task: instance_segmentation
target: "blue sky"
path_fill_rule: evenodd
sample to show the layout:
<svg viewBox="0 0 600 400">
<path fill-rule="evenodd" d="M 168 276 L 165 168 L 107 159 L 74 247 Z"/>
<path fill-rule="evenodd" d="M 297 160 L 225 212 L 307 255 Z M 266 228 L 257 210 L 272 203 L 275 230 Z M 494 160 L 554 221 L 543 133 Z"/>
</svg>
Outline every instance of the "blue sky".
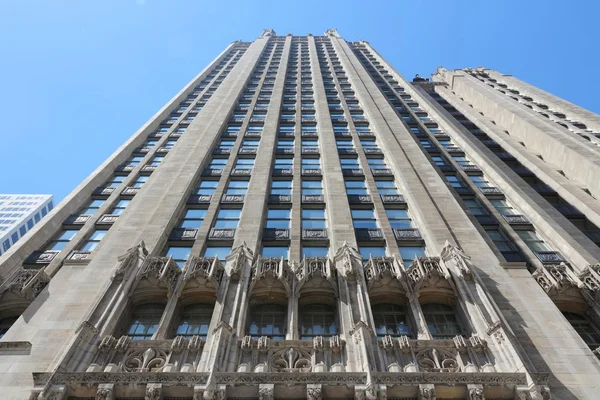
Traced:
<svg viewBox="0 0 600 400">
<path fill-rule="evenodd" d="M 0 162 L 0 193 L 51 193 L 60 201 L 212 59 L 234 40 L 252 41 L 266 28 L 272 28 L 279 34 L 321 34 L 329 27 L 335 27 L 346 40 L 367 40 L 408 79 L 419 73 L 426 77 L 441 65 L 450 68 L 483 66 L 511 74 L 600 114 L 599 81 L 597 77 L 600 1 L 506 0 L 356 1 L 318 0 L 288 1 L 116 0 L 3 0 L 0 4 L 0 111 L 3 122 Z"/>
</svg>

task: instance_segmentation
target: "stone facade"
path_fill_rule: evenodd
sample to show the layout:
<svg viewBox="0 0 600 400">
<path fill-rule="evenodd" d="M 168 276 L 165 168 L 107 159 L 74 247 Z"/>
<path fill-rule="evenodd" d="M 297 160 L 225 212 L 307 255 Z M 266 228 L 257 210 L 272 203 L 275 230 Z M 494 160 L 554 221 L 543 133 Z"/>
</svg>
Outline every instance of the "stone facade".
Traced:
<svg viewBox="0 0 600 400">
<path fill-rule="evenodd" d="M 592 399 L 597 398 L 599 322 L 600 254 L 595 233 L 600 220 L 594 176 L 595 141 L 581 138 L 593 134 L 598 117 L 517 80 L 483 69 L 448 71 L 440 67 L 431 80 L 406 81 L 367 42 L 347 42 L 332 28 L 322 36 L 279 36 L 267 28 L 255 42 L 234 42 L 49 215 L 30 237 L 0 259 L 0 330 L 0 387 L 6 399 L 472 399 Z M 569 117 L 567 128 L 489 86 L 499 82 Z M 100 200 L 94 213 L 80 211 L 93 199 Z M 570 151 L 578 153 L 582 163 L 572 166 Z"/>
</svg>

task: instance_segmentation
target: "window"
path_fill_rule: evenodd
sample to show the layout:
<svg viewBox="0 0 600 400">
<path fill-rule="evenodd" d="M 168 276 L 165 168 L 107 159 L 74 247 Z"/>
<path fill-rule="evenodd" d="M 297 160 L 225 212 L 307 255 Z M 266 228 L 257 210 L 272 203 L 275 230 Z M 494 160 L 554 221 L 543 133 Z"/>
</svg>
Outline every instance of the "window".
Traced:
<svg viewBox="0 0 600 400">
<path fill-rule="evenodd" d="M 353 209 L 351 211 L 353 222 L 354 228 L 367 228 L 376 229 L 378 228 L 378 224 L 376 219 L 375 214 L 373 209 Z"/>
<path fill-rule="evenodd" d="M 224 150 L 230 150 L 234 147 L 235 143 L 235 141 L 233 140 L 232 140 L 225 139 L 221 140 L 218 146 L 219 149 Z"/>
<path fill-rule="evenodd" d="M 537 235 L 535 231 L 516 231 L 517 234 L 533 252 L 543 252 L 551 250 L 547 244 Z"/>
<path fill-rule="evenodd" d="M 328 255 L 328 247 L 316 246 L 304 246 L 303 245 L 302 250 L 303 257 L 327 257 Z"/>
<path fill-rule="evenodd" d="M 471 166 L 472 164 L 470 161 L 463 156 L 452 156 L 453 160 L 456 161 L 459 166 Z"/>
<path fill-rule="evenodd" d="M 302 195 L 323 195 L 322 181 L 320 180 L 303 180 L 302 183 Z"/>
<path fill-rule="evenodd" d="M 384 247 L 362 246 L 359 247 L 359 252 L 365 262 L 372 256 L 375 257 L 386 257 L 386 248 Z"/>
<path fill-rule="evenodd" d="M 167 248 L 166 257 L 172 257 L 175 262 L 179 267 L 183 267 L 185 263 L 189 257 L 191 252 L 192 247 L 176 246 L 171 246 Z"/>
<path fill-rule="evenodd" d="M 323 209 L 302 209 L 302 229 L 326 229 L 326 223 L 325 210 Z"/>
<path fill-rule="evenodd" d="M 233 229 L 237 228 L 239 221 L 241 213 L 241 209 L 219 209 L 214 226 L 214 228 L 229 229 Z"/>
<path fill-rule="evenodd" d="M 91 215 L 96 213 L 100 207 L 104 204 L 105 200 L 99 199 L 92 199 L 79 213 L 79 215 Z"/>
<path fill-rule="evenodd" d="M 149 165 L 156 167 L 160 165 L 160 163 L 164 160 L 164 156 L 154 156 L 154 157 L 150 163 Z"/>
<path fill-rule="evenodd" d="M 79 249 L 82 251 L 93 251 L 104 237 L 106 234 L 108 230 L 104 229 L 100 230 L 98 230 L 94 231 L 90 237 L 82 244 Z"/>
<path fill-rule="evenodd" d="M 300 340 L 309 340 L 317 336 L 329 336 L 336 335 L 338 331 L 335 321 L 335 308 L 332 306 L 324 304 L 309 304 L 311 305 L 300 306 L 300 319 Z"/>
<path fill-rule="evenodd" d="M 505 215 L 513 215 L 518 214 L 515 209 L 510 206 L 505 200 L 497 199 L 495 200 L 489 200 L 492 204 L 500 214 Z"/>
<path fill-rule="evenodd" d="M 263 246 L 261 253 L 262 258 L 263 257 L 268 258 L 272 257 L 279 258 L 283 257 L 284 259 L 288 259 L 289 257 L 289 249 L 288 247 L 278 246 Z"/>
<path fill-rule="evenodd" d="M 408 268 L 414 260 L 416 258 L 424 257 L 425 256 L 423 247 L 413 246 L 400 246 L 399 249 L 402 259 L 403 264 Z"/>
<path fill-rule="evenodd" d="M 514 252 L 517 250 L 513 244 L 506 236 L 503 231 L 497 230 L 486 230 L 486 232 L 496 247 L 500 252 Z"/>
<path fill-rule="evenodd" d="M 106 182 L 105 186 L 107 187 L 116 188 L 125 180 L 127 176 L 121 175 L 114 175 L 110 180 Z"/>
<path fill-rule="evenodd" d="M 386 304 L 379 304 L 372 306 L 372 310 L 377 336 L 382 337 L 386 335 L 395 336 L 400 336 L 405 335 L 410 337 L 412 334 L 408 322 L 404 307 L 394 304 L 388 303 Z"/>
<path fill-rule="evenodd" d="M 134 156 L 130 158 L 130 160 L 125 164 L 128 166 L 136 166 L 142 161 L 143 157 L 144 156 Z"/>
<path fill-rule="evenodd" d="M 47 251 L 51 250 L 55 250 L 59 251 L 64 249 L 67 245 L 78 232 L 78 230 L 64 230 L 61 234 L 51 241 L 46 249 Z"/>
<path fill-rule="evenodd" d="M 271 186 L 271 195 L 291 195 L 292 191 L 292 181 L 290 180 L 284 180 L 280 181 L 272 181 Z"/>
<path fill-rule="evenodd" d="M 454 308 L 445 304 L 434 303 L 426 304 L 421 306 L 430 332 L 434 339 L 450 339 L 462 334 L 462 329 L 456 317 Z"/>
<path fill-rule="evenodd" d="M 432 160 L 435 164 L 436 165 L 440 167 L 445 166 L 449 165 L 448 164 L 445 158 L 441 156 L 431 156 Z"/>
<path fill-rule="evenodd" d="M 26 225 L 21 225 L 19 229 L 19 233 L 21 237 L 26 234 L 27 230 L 27 229 Z"/>
<path fill-rule="evenodd" d="M 379 194 L 384 195 L 397 195 L 398 191 L 393 181 L 382 181 L 378 180 L 377 182 L 376 180 L 376 187 L 378 188 Z"/>
<path fill-rule="evenodd" d="M 225 158 L 214 158 L 213 160 L 212 158 L 210 165 L 206 168 L 213 169 L 224 169 L 226 164 L 227 164 L 227 159 Z"/>
<path fill-rule="evenodd" d="M 0 339 L 5 335 L 12 326 L 17 320 L 19 316 L 12 316 L 14 317 L 9 317 L 1 319 L 0 322 Z"/>
<path fill-rule="evenodd" d="M 151 340 L 159 325 L 164 309 L 164 305 L 160 304 L 146 304 L 137 307 L 133 312 L 129 329 L 128 328 L 127 335 L 133 340 Z"/>
<path fill-rule="evenodd" d="M 253 168 L 255 159 L 253 158 L 238 158 L 234 167 L 234 168 L 239 169 L 251 169 Z"/>
<path fill-rule="evenodd" d="M 491 186 L 489 182 L 482 176 L 469 176 L 469 178 L 477 187 L 482 188 L 490 187 Z"/>
<path fill-rule="evenodd" d="M 293 151 L 294 147 L 294 140 L 279 139 L 277 145 L 277 150 L 280 150 L 289 149 L 289 151 Z"/>
<path fill-rule="evenodd" d="M 350 140 L 336 140 L 336 145 L 338 149 L 354 149 L 354 145 L 352 141 Z"/>
<path fill-rule="evenodd" d="M 178 139 L 169 139 L 164 143 L 163 147 L 168 149 L 172 149 L 175 144 L 176 144 L 177 140 Z"/>
<path fill-rule="evenodd" d="M 293 158 L 275 158 L 274 164 L 274 168 L 277 169 L 292 169 L 293 167 Z"/>
<path fill-rule="evenodd" d="M 286 324 L 286 319 L 287 309 L 285 305 L 271 304 L 262 304 L 250 307 L 250 313 L 248 334 L 254 337 L 266 336 L 274 340 L 285 340 Z"/>
<path fill-rule="evenodd" d="M 204 181 L 201 181 L 195 193 L 195 194 L 200 195 L 210 195 L 214 194 L 218 184 L 218 181 L 214 180 L 208 180 Z"/>
<path fill-rule="evenodd" d="M 374 140 L 362 139 L 360 140 L 361 146 L 365 149 L 377 149 L 379 148 L 376 141 Z"/>
<path fill-rule="evenodd" d="M 345 180 L 346 193 L 349 195 L 367 195 L 369 194 L 364 180 Z"/>
<path fill-rule="evenodd" d="M 252 149 L 257 150 L 259 146 L 260 141 L 258 140 L 243 140 L 242 145 L 242 149 Z"/>
<path fill-rule="evenodd" d="M 344 169 L 360 169 L 360 165 L 358 159 L 356 158 L 340 158 L 341 167 Z"/>
<path fill-rule="evenodd" d="M 126 199 L 122 199 L 117 202 L 110 213 L 110 214 L 115 215 L 121 215 L 125 210 L 131 201 L 132 200 Z"/>
<path fill-rule="evenodd" d="M 212 304 L 194 304 L 185 307 L 182 312 L 180 322 L 176 332 L 176 336 L 182 336 L 188 338 L 195 335 L 199 336 L 204 340 L 206 340 L 210 323 L 211 322 L 214 305 Z"/>
<path fill-rule="evenodd" d="M 407 210 L 401 209 L 389 209 L 385 211 L 391 226 L 393 228 L 403 229 L 412 228 L 411 218 L 408 215 Z"/>
<path fill-rule="evenodd" d="M 465 204 L 471 213 L 476 216 L 485 216 L 489 215 L 487 210 L 480 204 L 478 200 L 474 199 L 463 199 L 464 204 Z"/>
<path fill-rule="evenodd" d="M 245 195 L 247 191 L 249 183 L 249 181 L 245 180 L 230 180 L 227 187 L 226 192 L 225 194 L 230 195 Z"/>
<path fill-rule="evenodd" d="M 32 219 L 30 219 L 27 221 L 27 225 L 28 229 L 31 229 L 34 225 L 34 223 Z"/>
<path fill-rule="evenodd" d="M 203 257 L 207 258 L 216 257 L 223 263 L 225 262 L 225 258 L 231 253 L 232 246 L 207 246 L 204 251 L 203 256 Z"/>
<path fill-rule="evenodd" d="M 588 318 L 583 315 L 578 314 L 570 312 L 562 312 L 565 317 L 568 321 L 589 347 L 593 350 L 597 349 L 600 345 L 600 333 L 596 327 L 590 322 Z"/>
<path fill-rule="evenodd" d="M 307 140 L 305 139 L 301 141 L 302 148 L 303 150 L 308 149 L 318 149 L 318 141 L 316 140 Z"/>
<path fill-rule="evenodd" d="M 138 176 L 138 177 L 135 181 L 130 184 L 131 187 L 141 188 L 146 181 L 148 180 L 149 176 Z"/>
<path fill-rule="evenodd" d="M 462 180 L 456 176 L 454 175 L 446 175 L 445 177 L 446 179 L 450 184 L 453 188 L 466 188 L 466 186 Z"/>
<path fill-rule="evenodd" d="M 368 162 L 369 168 L 374 169 L 384 169 L 388 168 L 387 164 L 383 158 L 368 158 Z"/>
<path fill-rule="evenodd" d="M 320 158 L 302 158 L 302 169 L 320 169 Z"/>
<path fill-rule="evenodd" d="M 180 228 L 200 228 L 201 225 L 205 217 L 207 210 L 203 209 L 188 209 L 186 212 L 179 225 Z"/>
<path fill-rule="evenodd" d="M 271 208 L 267 210 L 267 218 L 265 228 L 286 229 L 290 229 L 290 219 L 291 209 L 275 209 Z"/>
</svg>

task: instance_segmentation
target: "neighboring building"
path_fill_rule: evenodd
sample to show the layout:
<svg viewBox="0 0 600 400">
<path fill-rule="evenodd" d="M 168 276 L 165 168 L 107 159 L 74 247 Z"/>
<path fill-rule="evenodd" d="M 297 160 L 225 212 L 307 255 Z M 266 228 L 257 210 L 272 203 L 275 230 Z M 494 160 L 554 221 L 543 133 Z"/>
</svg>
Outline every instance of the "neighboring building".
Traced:
<svg viewBox="0 0 600 400">
<path fill-rule="evenodd" d="M 420 77 L 409 83 L 366 42 L 345 42 L 334 29 L 321 36 L 279 36 L 267 29 L 255 42 L 234 42 L 61 203 L 28 238 L 0 259 L 0 334 L 0 388 L 4 398 L 55 399 L 471 399 L 598 399 L 599 354 L 600 222 L 600 176 L 599 117 L 511 77 L 489 70 L 437 70 L 431 82 Z"/>
<path fill-rule="evenodd" d="M 0 255 L 3 254 L 23 236 L 49 212 L 53 209 L 52 195 L 8 195 L 0 194 Z"/>
</svg>

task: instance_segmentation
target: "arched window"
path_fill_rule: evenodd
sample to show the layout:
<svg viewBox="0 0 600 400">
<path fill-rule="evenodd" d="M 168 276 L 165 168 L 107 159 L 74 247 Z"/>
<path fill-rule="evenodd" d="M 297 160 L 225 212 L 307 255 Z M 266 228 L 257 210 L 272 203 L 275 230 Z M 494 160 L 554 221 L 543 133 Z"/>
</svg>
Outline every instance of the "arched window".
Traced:
<svg viewBox="0 0 600 400">
<path fill-rule="evenodd" d="M 600 346 L 600 333 L 596 327 L 590 322 L 588 318 L 583 315 L 571 312 L 563 312 L 563 314 L 568 321 L 591 349 L 594 350 Z"/>
<path fill-rule="evenodd" d="M 11 327 L 16 321 L 18 318 L 18 316 L 12 316 L 14 317 L 9 317 L 1 319 L 0 322 L 0 339 L 4 336 Z"/>
<path fill-rule="evenodd" d="M 308 304 L 310 305 L 300 306 L 300 339 L 305 340 L 309 340 L 316 336 L 330 336 L 335 335 L 338 333 L 335 321 L 335 307 L 325 304 Z"/>
<path fill-rule="evenodd" d="M 131 337 L 134 340 L 151 340 L 153 335 L 156 331 L 160 322 L 164 309 L 164 304 L 146 304 L 136 307 L 132 315 L 130 326 L 127 335 Z"/>
<path fill-rule="evenodd" d="M 436 303 L 422 305 L 422 309 L 430 332 L 434 339 L 445 339 L 452 338 L 457 335 L 461 335 L 463 332 L 456 316 L 454 308 L 448 305 Z"/>
<path fill-rule="evenodd" d="M 211 320 L 214 306 L 211 304 L 193 304 L 184 308 L 176 334 L 178 336 L 190 337 L 196 335 L 200 336 L 202 339 L 206 339 Z"/>
<path fill-rule="evenodd" d="M 262 304 L 251 307 L 250 311 L 249 334 L 255 337 L 267 336 L 274 340 L 284 340 L 286 332 L 286 318 L 287 310 L 286 306 L 275 304 Z"/>
<path fill-rule="evenodd" d="M 400 336 L 404 335 L 409 336 L 413 336 L 408 322 L 404 307 L 389 303 L 372 305 L 372 310 L 377 336 L 382 337 L 386 335 L 396 336 Z"/>
</svg>

